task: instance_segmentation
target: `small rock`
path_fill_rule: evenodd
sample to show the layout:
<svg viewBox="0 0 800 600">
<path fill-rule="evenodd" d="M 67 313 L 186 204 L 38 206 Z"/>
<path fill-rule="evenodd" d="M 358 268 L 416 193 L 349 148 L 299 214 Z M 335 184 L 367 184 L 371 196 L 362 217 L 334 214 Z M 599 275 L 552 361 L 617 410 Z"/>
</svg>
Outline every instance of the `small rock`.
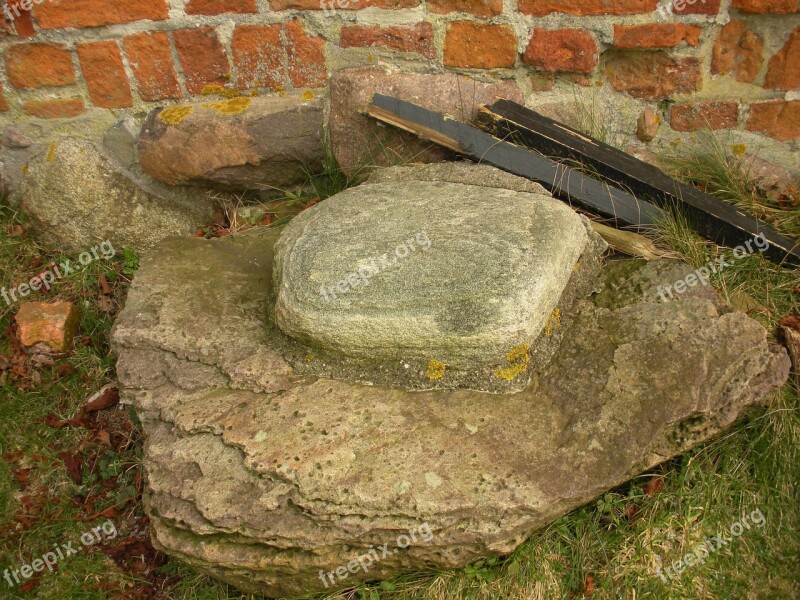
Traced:
<svg viewBox="0 0 800 600">
<path fill-rule="evenodd" d="M 26 302 L 21 305 L 16 317 L 19 338 L 22 345 L 31 353 L 56 354 L 65 354 L 71 349 L 74 338 L 78 331 L 79 317 L 77 309 L 71 302 L 59 301 L 54 303 Z"/>
<path fill-rule="evenodd" d="M 18 127 L 10 126 L 5 129 L 3 140 L 3 145 L 4 145 L 13 149 L 24 149 L 30 147 L 33 143 Z"/>
<path fill-rule="evenodd" d="M 323 154 L 323 111 L 318 101 L 305 101 L 298 97 L 274 98 L 236 97 L 221 101 L 177 106 L 152 111 L 142 127 L 137 146 L 141 165 L 153 178 L 170 185 L 193 185 L 245 190 L 259 190 L 281 188 L 305 181 L 308 172 L 321 171 Z"/>
<path fill-rule="evenodd" d="M 661 120 L 659 116 L 654 110 L 647 108 L 641 114 L 637 122 L 637 130 L 636 134 L 639 140 L 646 142 L 652 141 L 656 136 L 660 126 Z"/>
<path fill-rule="evenodd" d="M 118 122 L 115 126 L 108 130 L 103 139 L 103 144 L 106 150 L 126 168 L 132 168 L 137 160 L 136 143 L 141 126 L 135 118 L 127 117 Z"/>
</svg>

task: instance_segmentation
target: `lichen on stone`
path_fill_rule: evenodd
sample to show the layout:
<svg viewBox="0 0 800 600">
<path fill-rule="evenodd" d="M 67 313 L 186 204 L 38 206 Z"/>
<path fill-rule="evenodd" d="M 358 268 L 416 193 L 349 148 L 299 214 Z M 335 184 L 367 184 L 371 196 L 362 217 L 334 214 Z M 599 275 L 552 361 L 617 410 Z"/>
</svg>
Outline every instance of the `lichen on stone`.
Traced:
<svg viewBox="0 0 800 600">
<path fill-rule="evenodd" d="M 559 308 L 556 308 L 551 314 L 545 326 L 545 336 L 550 337 L 555 329 L 561 325 L 561 313 Z"/>
<path fill-rule="evenodd" d="M 56 142 L 54 141 L 50 143 L 47 158 L 47 162 L 51 162 L 55 159 L 56 155 Z"/>
<path fill-rule="evenodd" d="M 241 96 L 240 91 L 234 90 L 217 85 L 207 85 L 202 88 L 201 95 L 205 96 L 216 95 L 220 95 L 230 99 L 231 98 L 235 98 Z"/>
<path fill-rule="evenodd" d="M 506 356 L 506 360 L 510 366 L 502 369 L 495 370 L 494 375 L 499 378 L 511 381 L 526 371 L 530 361 L 529 354 L 530 344 L 522 344 L 511 350 Z"/>
<path fill-rule="evenodd" d="M 314 97 L 315 97 L 313 92 L 309 90 L 306 90 L 302 95 L 303 100 L 309 101 L 314 99 Z"/>
<path fill-rule="evenodd" d="M 177 125 L 187 118 L 193 111 L 193 107 L 190 105 L 185 106 L 175 106 L 169 107 L 161 111 L 158 116 L 161 121 L 168 125 Z"/>
<path fill-rule="evenodd" d="M 429 362 L 427 370 L 427 375 L 429 380 L 434 380 L 441 379 L 445 375 L 446 369 L 446 365 L 440 361 L 434 359 Z"/>
<path fill-rule="evenodd" d="M 223 101 L 203 104 L 203 107 L 211 109 L 222 115 L 229 115 L 240 114 L 249 108 L 253 101 L 251 97 L 236 97 Z"/>
</svg>

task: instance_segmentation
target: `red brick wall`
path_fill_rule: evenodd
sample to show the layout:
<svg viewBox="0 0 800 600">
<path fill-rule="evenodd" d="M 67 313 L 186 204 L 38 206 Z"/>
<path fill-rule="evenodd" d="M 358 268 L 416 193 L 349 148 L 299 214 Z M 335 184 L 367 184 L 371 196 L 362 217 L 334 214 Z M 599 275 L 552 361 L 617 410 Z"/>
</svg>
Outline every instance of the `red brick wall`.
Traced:
<svg viewBox="0 0 800 600">
<path fill-rule="evenodd" d="M 166 0 L 9 0 L 10 32 L 0 37 L 0 111 L 2 120 L 73 117 L 91 109 L 144 109 L 226 87 L 240 93 L 284 93 L 294 90 L 323 94 L 330 71 L 347 66 L 393 61 L 408 68 L 459 70 L 528 82 L 520 86 L 529 94 L 548 88 L 561 77 L 586 85 L 609 86 L 619 94 L 654 102 L 670 99 L 669 120 L 675 131 L 691 131 L 703 127 L 748 129 L 785 142 L 800 139 L 800 0 L 675 0 L 672 16 L 665 13 L 666 0 L 518 0 L 187 0 L 183 3 Z"/>
</svg>

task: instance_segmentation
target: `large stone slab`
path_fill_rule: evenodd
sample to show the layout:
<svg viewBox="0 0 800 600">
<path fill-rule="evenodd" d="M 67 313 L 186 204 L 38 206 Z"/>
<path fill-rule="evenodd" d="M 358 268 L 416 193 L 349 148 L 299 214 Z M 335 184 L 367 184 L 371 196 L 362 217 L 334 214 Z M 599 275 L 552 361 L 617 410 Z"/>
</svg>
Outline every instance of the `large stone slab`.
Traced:
<svg viewBox="0 0 800 600">
<path fill-rule="evenodd" d="M 375 580 L 413 571 L 460 567 L 480 557 L 509 553 L 535 530 L 633 476 L 722 431 L 786 380 L 790 364 L 784 350 L 769 345 L 765 328 L 724 303 L 710 288 L 692 288 L 678 301 L 661 303 L 656 288 L 683 277 L 691 268 L 673 261 L 620 261 L 603 272 L 601 293 L 579 303 L 565 321 L 565 337 L 555 356 L 522 393 L 502 395 L 463 391 L 413 392 L 322 378 L 299 378 L 270 343 L 269 312 L 275 233 L 210 240 L 176 239 L 165 241 L 142 262 L 112 335 L 123 401 L 135 405 L 144 427 L 145 502 L 156 547 L 243 590 L 280 597 L 348 586 L 357 578 Z M 348 564 L 386 544 L 389 552 L 356 573 L 347 572 Z"/>
<path fill-rule="evenodd" d="M 355 174 L 365 167 L 441 161 L 448 153 L 437 145 L 420 141 L 415 135 L 385 126 L 368 117 L 364 113 L 375 92 L 397 97 L 465 121 L 472 121 L 480 104 L 491 104 L 498 96 L 523 103 L 522 93 L 514 80 L 480 81 L 476 77 L 442 73 L 436 74 L 402 72 L 388 67 L 360 67 L 338 71 L 332 75 L 330 83 L 330 101 L 329 132 L 333 152 L 343 170 L 349 174 Z"/>
<path fill-rule="evenodd" d="M 323 110 L 318 100 L 304 100 L 299 97 L 238 97 L 225 100 L 186 104 L 152 111 L 143 125 L 138 142 L 139 160 L 146 171 L 157 180 L 173 185 L 195 185 L 244 190 L 267 190 L 305 181 L 308 173 L 315 173 L 321 169 L 323 154 Z"/>
<path fill-rule="evenodd" d="M 363 359 L 379 359 L 385 362 L 438 362 L 460 370 L 498 365 L 514 348 L 533 345 L 546 326 L 592 235 L 589 223 L 564 204 L 547 195 L 457 183 L 414 180 L 368 184 L 349 189 L 301 213 L 285 229 L 277 246 L 275 276 L 276 299 L 275 314 L 277 325 L 286 334 L 313 347 Z"/>
<path fill-rule="evenodd" d="M 185 187 L 170 187 L 126 169 L 104 155 L 93 141 L 70 137 L 64 137 L 30 147 L 35 151 L 21 158 L 13 156 L 23 164 L 15 164 L 4 149 L 4 159 L 22 174 L 15 181 L 9 201 L 28 215 L 37 234 L 43 239 L 69 252 L 81 253 L 101 241 L 110 240 L 118 249 L 128 247 L 138 252 L 145 251 L 163 238 L 173 235 L 190 235 L 213 220 L 215 203 L 203 190 Z"/>
</svg>

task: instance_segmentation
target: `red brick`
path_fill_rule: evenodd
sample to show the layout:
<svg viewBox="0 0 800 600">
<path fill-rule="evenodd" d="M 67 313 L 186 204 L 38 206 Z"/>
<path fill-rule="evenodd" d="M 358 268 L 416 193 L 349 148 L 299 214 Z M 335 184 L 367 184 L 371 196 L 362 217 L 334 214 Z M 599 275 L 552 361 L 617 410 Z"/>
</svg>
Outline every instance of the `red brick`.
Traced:
<svg viewBox="0 0 800 600">
<path fill-rule="evenodd" d="M 35 37 L 36 33 L 32 20 L 30 9 L 26 10 L 21 6 L 22 2 L 21 1 L 8 1 L 4 3 L 8 6 L 7 14 L 14 18 L 11 23 L 18 36 L 25 38 Z"/>
<path fill-rule="evenodd" d="M 733 0 L 730 8 L 739 10 L 746 13 L 755 14 L 789 14 L 798 12 L 797 0 Z"/>
<path fill-rule="evenodd" d="M 9 82 L 15 87 L 21 89 L 28 89 L 69 85 L 76 82 L 76 76 L 73 64 L 72 54 L 65 46 L 57 44 L 18 44 L 8 48 L 6 52 L 6 69 Z"/>
<path fill-rule="evenodd" d="M 168 16 L 168 0 L 47 0 L 35 6 L 34 15 L 41 29 L 93 27 L 132 22 L 142 20 L 166 20 Z"/>
<path fill-rule="evenodd" d="M 355 47 L 370 47 L 379 46 L 402 52 L 416 52 L 430 59 L 434 58 L 435 52 L 433 41 L 433 29 L 430 23 L 425 22 L 416 24 L 413 28 L 403 27 L 384 27 L 356 25 L 343 27 L 340 33 L 340 47 L 344 48 Z"/>
<path fill-rule="evenodd" d="M 696 14 L 710 15 L 714 15 L 718 14 L 721 6 L 721 0 L 696 0 L 690 3 L 688 0 L 675 0 L 671 5 L 673 14 L 680 16 Z"/>
<path fill-rule="evenodd" d="M 469 21 L 457 21 L 450 24 L 447 29 L 444 54 L 444 65 L 454 67 L 489 69 L 494 68 L 513 67 L 515 63 L 517 54 L 516 37 L 512 29 L 506 25 L 494 25 L 482 24 Z"/>
<path fill-rule="evenodd" d="M 292 9 L 303 10 L 322 10 L 329 15 L 341 10 L 359 10 L 374 7 L 385 9 L 392 9 L 413 8 L 420 5 L 421 0 L 270 0 L 270 8 L 274 11 L 279 11 Z"/>
<path fill-rule="evenodd" d="M 218 38 L 214 27 L 207 26 L 195 29 L 173 31 L 176 49 L 184 72 L 187 90 L 193 94 L 200 94 L 206 85 L 225 85 L 230 70 L 225 50 Z"/>
<path fill-rule="evenodd" d="M 763 42 L 760 36 L 748 29 L 746 21 L 732 20 L 722 28 L 713 48 L 711 70 L 712 74 L 733 75 L 737 81 L 745 83 L 753 82 L 760 70 L 763 60 Z"/>
<path fill-rule="evenodd" d="M 785 90 L 793 90 L 800 89 L 800 26 L 792 32 L 789 39 L 781 50 L 772 57 L 769 62 L 764 87 L 772 89 Z"/>
<path fill-rule="evenodd" d="M 502 0 L 428 0 L 427 7 L 432 13 L 445 14 L 459 12 L 472 14 L 476 16 L 485 17 L 500 15 L 503 11 L 503 4 Z"/>
<path fill-rule="evenodd" d="M 800 138 L 800 100 L 794 101 L 782 101 L 778 100 L 750 105 L 750 114 L 746 124 L 747 130 L 763 133 L 780 141 L 788 141 Z"/>
<path fill-rule="evenodd" d="M 87 84 L 92 102 L 95 106 L 106 108 L 124 108 L 133 106 L 130 85 L 123 66 L 120 50 L 116 41 L 111 40 L 79 44 L 77 50 L 84 79 Z"/>
<path fill-rule="evenodd" d="M 235 13 L 240 14 L 253 13 L 257 12 L 256 0 L 189 0 L 185 9 L 187 15 L 215 15 L 227 13 Z"/>
<path fill-rule="evenodd" d="M 173 63 L 168 35 L 162 31 L 153 33 L 141 33 L 125 37 L 123 41 L 128 60 L 135 77 L 139 94 L 144 101 L 155 101 L 182 97 L 181 89 Z"/>
<path fill-rule="evenodd" d="M 239 25 L 235 28 L 232 41 L 233 58 L 237 79 L 237 85 L 239 89 L 262 86 L 276 88 L 283 84 L 283 46 L 280 34 L 281 24 L 272 25 Z"/>
<path fill-rule="evenodd" d="M 45 353 L 67 353 L 72 347 L 73 341 L 79 330 L 80 314 L 75 305 L 67 301 L 57 301 L 52 303 L 36 302 L 26 302 L 22 303 L 15 317 L 19 338 L 22 345 L 27 348 L 34 348 Z"/>
<path fill-rule="evenodd" d="M 7 112 L 10 108 L 8 101 L 3 91 L 3 87 L 0 83 L 0 112 Z"/>
<path fill-rule="evenodd" d="M 553 13 L 562 13 L 581 16 L 602 15 L 616 15 L 649 13 L 655 10 L 659 0 L 531 0 L 519 0 L 518 4 L 520 13 L 536 16 L 543 16 Z"/>
<path fill-rule="evenodd" d="M 694 25 L 672 24 L 649 24 L 633 26 L 614 25 L 614 45 L 620 48 L 660 48 L 675 47 L 685 41 L 689 46 L 699 46 L 702 28 Z"/>
<path fill-rule="evenodd" d="M 323 87 L 327 81 L 327 73 L 323 51 L 324 41 L 322 37 L 307 35 L 300 20 L 292 20 L 285 24 L 287 43 L 286 49 L 288 58 L 289 77 L 294 87 Z"/>
<path fill-rule="evenodd" d="M 522 61 L 544 71 L 553 72 L 591 73 L 598 64 L 598 50 L 596 41 L 590 32 L 580 29 L 566 29 L 556 30 L 534 29 L 532 37 L 523 57 Z"/>
<path fill-rule="evenodd" d="M 675 94 L 682 94 L 695 92 L 701 87 L 702 79 L 699 60 L 695 58 L 676 58 L 662 51 L 621 51 L 609 53 L 606 57 L 604 69 L 608 79 L 614 89 L 625 92 L 636 98 L 655 99 L 667 98 Z"/>
<path fill-rule="evenodd" d="M 733 129 L 737 127 L 738 123 L 739 108 L 737 102 L 703 102 L 697 103 L 673 105 L 670 110 L 670 124 L 673 130 L 684 132 L 703 130 Z"/>
<path fill-rule="evenodd" d="M 76 117 L 85 111 L 84 101 L 78 98 L 64 98 L 62 99 L 40 100 L 42 101 L 32 100 L 26 101 L 23 105 L 23 109 L 26 114 L 44 119 L 67 118 Z"/>
</svg>

